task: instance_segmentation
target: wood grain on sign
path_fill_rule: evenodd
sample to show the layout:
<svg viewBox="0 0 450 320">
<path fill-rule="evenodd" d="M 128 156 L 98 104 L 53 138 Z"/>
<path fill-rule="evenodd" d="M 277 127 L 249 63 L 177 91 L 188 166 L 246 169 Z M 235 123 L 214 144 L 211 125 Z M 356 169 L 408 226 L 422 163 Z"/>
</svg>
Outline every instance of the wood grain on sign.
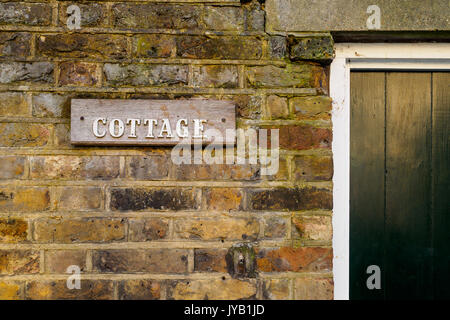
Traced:
<svg viewBox="0 0 450 320">
<path fill-rule="evenodd" d="M 175 145 L 182 141 L 196 143 L 208 144 L 212 142 L 223 144 L 235 144 L 235 103 L 228 101 L 193 99 L 189 100 L 129 100 L 107 99 L 72 99 L 71 106 L 71 143 L 77 145 Z"/>
</svg>

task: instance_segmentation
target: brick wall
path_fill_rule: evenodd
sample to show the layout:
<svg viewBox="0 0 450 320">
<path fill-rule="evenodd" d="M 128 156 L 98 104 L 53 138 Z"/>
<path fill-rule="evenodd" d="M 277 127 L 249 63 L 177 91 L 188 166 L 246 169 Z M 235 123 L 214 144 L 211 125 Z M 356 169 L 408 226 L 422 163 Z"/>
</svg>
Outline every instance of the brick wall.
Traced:
<svg viewBox="0 0 450 320">
<path fill-rule="evenodd" d="M 265 32 L 265 14 L 263 1 L 208 0 L 152 1 L 75 1 L 81 10 L 81 30 L 69 30 L 67 25 L 69 1 L 2 1 L 0 5 L 0 299 L 329 299 L 333 296 L 331 239 L 332 175 L 330 100 L 328 96 L 328 66 L 333 54 L 333 43 L 329 34 L 269 34 Z M 280 171 L 272 176 L 261 176 L 258 165 L 175 165 L 170 160 L 170 148 L 152 147 L 75 147 L 70 144 L 70 98 L 162 99 L 212 98 L 235 101 L 238 128 L 280 128 Z M 68 290 L 66 268 L 77 264 L 82 270 L 81 289 Z M 246 260 L 237 270 L 233 264 L 236 254 Z"/>
</svg>

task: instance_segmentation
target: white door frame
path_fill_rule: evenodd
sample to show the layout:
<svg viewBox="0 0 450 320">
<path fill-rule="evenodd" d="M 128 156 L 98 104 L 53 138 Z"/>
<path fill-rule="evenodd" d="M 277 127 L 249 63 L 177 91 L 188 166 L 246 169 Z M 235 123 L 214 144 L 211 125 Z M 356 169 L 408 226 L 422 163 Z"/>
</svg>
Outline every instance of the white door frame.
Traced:
<svg viewBox="0 0 450 320">
<path fill-rule="evenodd" d="M 450 43 L 340 43 L 335 45 L 336 56 L 331 65 L 330 76 L 330 95 L 333 101 L 332 115 L 333 129 L 333 140 L 332 145 L 334 169 L 333 186 L 333 246 L 334 256 L 333 260 L 334 298 L 338 300 L 344 300 L 349 299 L 349 233 L 350 229 L 349 212 L 350 177 L 350 70 L 362 69 L 367 70 L 375 69 L 398 70 L 450 70 Z"/>
</svg>

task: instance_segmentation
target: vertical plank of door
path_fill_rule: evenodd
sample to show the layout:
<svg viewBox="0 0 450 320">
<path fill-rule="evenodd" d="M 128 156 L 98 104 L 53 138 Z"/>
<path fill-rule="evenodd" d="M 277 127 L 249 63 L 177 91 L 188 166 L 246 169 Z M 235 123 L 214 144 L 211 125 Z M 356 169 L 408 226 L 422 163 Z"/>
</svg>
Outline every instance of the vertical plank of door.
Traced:
<svg viewBox="0 0 450 320">
<path fill-rule="evenodd" d="M 386 299 L 399 299 L 432 298 L 432 273 L 431 214 L 430 210 L 431 196 L 431 161 L 430 157 L 431 143 L 431 73 L 409 72 L 388 72 L 386 76 L 386 217 L 385 225 L 386 235 L 386 281 L 388 286 L 386 292 Z"/>
<path fill-rule="evenodd" d="M 383 271 L 383 254 L 384 210 L 384 158 L 385 88 L 385 74 L 381 72 L 351 72 L 351 139 L 350 199 L 350 299 L 382 299 L 384 283 L 381 290 L 369 290 L 366 285 L 366 281 L 369 276 L 366 272 L 367 267 L 371 265 L 378 265 Z"/>
<path fill-rule="evenodd" d="M 433 238 L 435 252 L 434 259 L 434 275 L 435 297 L 441 299 L 450 299 L 450 203 L 449 199 L 450 195 L 450 152 L 449 143 L 450 121 L 450 73 L 441 73 L 433 73 L 433 100 L 432 119 L 433 123 L 432 140 L 432 183 L 433 197 L 432 201 L 433 217 Z"/>
</svg>

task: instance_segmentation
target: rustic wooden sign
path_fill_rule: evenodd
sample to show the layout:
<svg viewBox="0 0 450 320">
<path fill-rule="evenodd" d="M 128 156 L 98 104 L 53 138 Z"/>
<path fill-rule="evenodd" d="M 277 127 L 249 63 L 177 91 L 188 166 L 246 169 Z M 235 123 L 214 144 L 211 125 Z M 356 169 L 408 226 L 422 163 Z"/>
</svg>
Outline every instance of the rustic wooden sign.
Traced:
<svg viewBox="0 0 450 320">
<path fill-rule="evenodd" d="M 193 99 L 187 100 L 129 100 L 107 99 L 71 99 L 71 143 L 77 145 L 174 145 L 183 141 L 187 143 L 200 143 L 205 144 L 212 143 L 235 144 L 235 104 L 229 101 Z"/>
</svg>

